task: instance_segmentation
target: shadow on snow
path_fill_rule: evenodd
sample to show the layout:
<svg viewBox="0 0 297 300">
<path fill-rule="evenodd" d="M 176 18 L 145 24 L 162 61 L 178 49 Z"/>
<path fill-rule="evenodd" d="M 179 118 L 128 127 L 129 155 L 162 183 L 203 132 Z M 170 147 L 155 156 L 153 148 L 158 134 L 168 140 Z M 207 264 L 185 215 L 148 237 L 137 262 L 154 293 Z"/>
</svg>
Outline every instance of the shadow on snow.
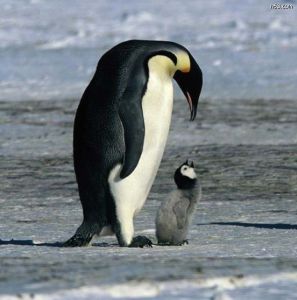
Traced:
<svg viewBox="0 0 297 300">
<path fill-rule="evenodd" d="M 48 242 L 42 243 L 34 243 L 34 241 L 32 240 L 13 240 L 15 239 L 7 240 L 1 240 L 0 238 L 0 246 L 3 245 L 9 245 L 28 246 L 36 246 L 55 247 L 59 247 L 64 248 L 63 245 L 65 243 L 61 242 L 57 242 L 47 243 Z M 93 243 L 92 246 L 102 247 L 106 247 L 110 245 L 107 243 Z"/>
<path fill-rule="evenodd" d="M 254 223 L 236 222 L 212 222 L 208 223 L 205 223 L 195 224 L 199 226 L 204 225 L 216 225 L 231 226 L 250 227 L 258 228 L 263 229 L 270 229 L 289 230 L 296 230 L 297 228 L 297 224 L 291 224 L 277 223 L 273 224 L 265 223 Z"/>
</svg>

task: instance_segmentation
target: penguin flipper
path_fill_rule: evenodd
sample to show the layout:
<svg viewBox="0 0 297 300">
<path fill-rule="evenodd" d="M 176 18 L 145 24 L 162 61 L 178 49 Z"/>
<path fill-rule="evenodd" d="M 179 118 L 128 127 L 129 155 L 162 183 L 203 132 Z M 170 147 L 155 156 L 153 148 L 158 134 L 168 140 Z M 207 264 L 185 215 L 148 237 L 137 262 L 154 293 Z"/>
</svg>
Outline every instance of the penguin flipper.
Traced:
<svg viewBox="0 0 297 300">
<path fill-rule="evenodd" d="M 184 229 L 186 225 L 187 219 L 187 211 L 189 206 L 189 202 L 187 201 L 179 201 L 174 205 L 173 210 L 175 214 L 177 222 L 177 225 L 178 229 Z"/>
<path fill-rule="evenodd" d="M 123 179 L 129 176 L 133 172 L 137 165 L 139 161 L 143 149 L 145 129 L 144 126 L 144 121 L 142 107 L 142 91 L 130 85 L 126 90 L 121 101 L 119 112 L 120 117 L 124 130 L 125 152 L 123 166 L 120 174 L 120 178 Z"/>
</svg>

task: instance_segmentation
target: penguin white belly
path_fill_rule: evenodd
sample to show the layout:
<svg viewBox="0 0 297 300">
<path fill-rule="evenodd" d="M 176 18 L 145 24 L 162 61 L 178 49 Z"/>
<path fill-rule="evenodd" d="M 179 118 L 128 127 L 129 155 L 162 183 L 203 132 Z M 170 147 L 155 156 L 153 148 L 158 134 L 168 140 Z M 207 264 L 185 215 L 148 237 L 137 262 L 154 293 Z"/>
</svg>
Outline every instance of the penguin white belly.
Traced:
<svg viewBox="0 0 297 300">
<path fill-rule="evenodd" d="M 147 89 L 142 101 L 143 114 L 145 126 L 145 130 L 143 150 L 136 168 L 129 176 L 122 180 L 119 176 L 121 169 L 121 164 L 118 164 L 111 172 L 109 176 L 109 183 L 111 192 L 115 200 L 117 216 L 121 223 L 127 222 L 141 209 L 144 204 L 152 185 L 162 158 L 168 136 L 171 119 L 173 103 L 173 87 L 170 74 L 156 72 L 150 68 L 150 75 L 147 85 Z M 129 225 L 133 229 L 133 223 Z"/>
</svg>

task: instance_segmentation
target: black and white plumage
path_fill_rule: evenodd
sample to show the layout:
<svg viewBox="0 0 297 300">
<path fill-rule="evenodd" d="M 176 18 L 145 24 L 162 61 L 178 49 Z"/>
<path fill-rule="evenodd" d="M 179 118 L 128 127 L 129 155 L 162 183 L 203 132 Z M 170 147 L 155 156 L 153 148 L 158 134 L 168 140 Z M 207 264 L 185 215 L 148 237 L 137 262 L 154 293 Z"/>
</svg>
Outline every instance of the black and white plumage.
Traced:
<svg viewBox="0 0 297 300">
<path fill-rule="evenodd" d="M 191 120 L 195 119 L 198 101 L 202 85 L 202 74 L 198 65 L 187 49 L 182 46 L 171 42 L 132 40 L 120 44 L 107 51 L 100 59 L 94 76 L 83 95 L 76 113 L 74 128 L 74 165 L 83 212 L 83 222 L 72 238 L 65 242 L 65 246 L 82 246 L 87 245 L 95 234 L 101 235 L 111 233 L 115 233 L 120 246 L 143 246 L 152 244 L 146 237 L 133 238 L 134 230 L 133 219 L 142 207 L 147 197 L 157 172 L 165 147 L 171 119 L 173 100 L 172 77 L 176 80 L 188 100 L 191 112 Z"/>
<path fill-rule="evenodd" d="M 176 171 L 174 175 L 174 179 L 177 186 L 177 189 L 171 192 L 168 198 L 163 201 L 157 213 L 156 222 L 156 234 L 159 245 L 181 245 L 187 242 L 187 237 L 189 229 L 194 212 L 201 197 L 201 186 L 194 169 L 194 164 L 187 161 L 180 166 Z"/>
</svg>

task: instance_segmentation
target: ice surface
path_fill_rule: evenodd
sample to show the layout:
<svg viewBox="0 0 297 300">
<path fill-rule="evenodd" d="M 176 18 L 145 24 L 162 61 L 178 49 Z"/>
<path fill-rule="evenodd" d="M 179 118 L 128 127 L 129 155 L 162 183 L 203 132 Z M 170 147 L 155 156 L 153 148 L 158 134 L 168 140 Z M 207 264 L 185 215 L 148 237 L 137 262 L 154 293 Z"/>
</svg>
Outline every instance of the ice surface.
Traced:
<svg viewBox="0 0 297 300">
<path fill-rule="evenodd" d="M 155 246 L 151 249 L 131 249 L 119 248 L 114 237 L 96 238 L 91 247 L 74 249 L 60 248 L 56 242 L 68 239 L 81 221 L 81 211 L 74 176 L 71 157 L 72 123 L 77 101 L 40 101 L 2 102 L 0 112 L 1 125 L 0 226 L 0 299 L 17 299 L 19 293 L 26 300 L 34 294 L 35 299 L 113 299 L 120 296 L 124 299 L 136 298 L 169 299 L 294 299 L 296 292 L 297 249 L 296 198 L 297 164 L 296 139 L 297 109 L 296 102 L 287 100 L 275 101 L 259 100 L 214 102 L 202 98 L 196 122 L 189 122 L 186 100 L 176 99 L 174 107 L 173 122 L 165 155 L 148 201 L 135 222 L 136 234 L 146 234 L 155 241 L 154 230 L 155 215 L 160 203 L 175 186 L 171 176 L 176 167 L 187 158 L 196 160 L 203 190 L 203 196 L 194 219 L 189 238 L 191 244 L 181 247 L 167 247 Z"/>
<path fill-rule="evenodd" d="M 212 293 L 213 295 L 211 299 L 218 300 L 245 299 L 266 299 L 259 297 L 263 296 L 273 300 L 284 299 L 294 299 L 294 294 L 297 290 L 294 286 L 297 282 L 297 273 L 281 273 L 277 275 L 269 275 L 264 279 L 254 276 L 249 276 L 243 279 L 239 276 L 229 277 L 220 277 L 212 279 L 204 279 L 188 281 L 170 281 L 162 283 L 158 282 L 133 282 L 126 284 L 104 285 L 100 287 L 92 286 L 86 286 L 78 289 L 62 290 L 55 293 L 41 294 L 34 295 L 34 299 L 41 300 L 53 299 L 57 300 L 64 299 L 74 300 L 79 299 L 130 299 L 208 299 Z M 0 298 L 4 300 L 10 300 L 19 299 L 20 296 L 7 296 Z M 21 294 L 22 298 L 26 300 L 32 299 L 33 294 Z M 284 291 L 280 292 L 275 287 L 275 285 L 284 286 Z"/>
</svg>

